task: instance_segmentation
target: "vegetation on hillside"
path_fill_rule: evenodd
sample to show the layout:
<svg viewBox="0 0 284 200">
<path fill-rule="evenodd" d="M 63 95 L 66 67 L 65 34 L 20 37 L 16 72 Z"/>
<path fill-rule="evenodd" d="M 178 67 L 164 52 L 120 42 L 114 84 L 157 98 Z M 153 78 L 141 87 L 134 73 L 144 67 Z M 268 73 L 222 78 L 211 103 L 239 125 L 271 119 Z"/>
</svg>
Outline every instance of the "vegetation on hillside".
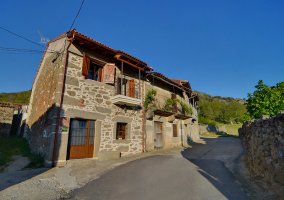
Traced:
<svg viewBox="0 0 284 200">
<path fill-rule="evenodd" d="M 8 103 L 19 104 L 27 104 L 29 103 L 30 95 L 31 95 L 31 91 L 22 91 L 24 92 L 10 93 L 0 93 L 0 102 Z"/>
<path fill-rule="evenodd" d="M 247 110 L 247 116 L 246 114 L 247 119 L 250 119 L 259 118 L 264 115 L 272 116 L 276 115 L 282 110 L 284 110 L 284 82 L 277 83 L 276 85 L 271 87 L 265 84 L 264 84 L 262 80 L 259 80 L 257 85 L 255 87 L 255 91 L 251 94 L 250 92 L 248 95 L 247 104 L 246 102 Z"/>
<path fill-rule="evenodd" d="M 211 96 L 203 93 L 199 93 L 199 97 L 200 99 L 198 104 L 199 106 L 199 122 L 203 124 L 207 124 L 216 125 L 219 123 L 228 124 L 235 124 L 240 123 L 243 121 L 245 113 L 246 113 L 246 106 L 244 105 L 245 101 L 240 99 L 236 99 L 228 97 L 228 98 L 217 96 Z"/>
</svg>

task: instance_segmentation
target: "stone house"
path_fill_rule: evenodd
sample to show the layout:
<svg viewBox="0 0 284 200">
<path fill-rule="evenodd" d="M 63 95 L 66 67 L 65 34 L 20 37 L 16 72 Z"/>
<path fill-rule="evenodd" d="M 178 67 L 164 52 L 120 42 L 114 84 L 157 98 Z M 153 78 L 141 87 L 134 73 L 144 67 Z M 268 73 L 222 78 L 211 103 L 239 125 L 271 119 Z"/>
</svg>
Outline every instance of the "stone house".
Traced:
<svg viewBox="0 0 284 200">
<path fill-rule="evenodd" d="M 177 137 L 190 133 L 198 138 L 198 132 L 191 123 L 197 124 L 197 116 L 193 115 L 179 118 L 175 112 L 172 116 L 164 116 L 160 119 L 157 114 L 157 109 L 153 115 L 153 119 L 146 119 L 146 110 L 144 106 L 144 99 L 147 92 L 153 87 L 167 95 L 177 92 L 179 98 L 191 106 L 193 113 L 197 113 L 195 103 L 198 98 L 192 91 L 187 81 L 172 80 L 167 78 L 156 78 L 158 85 L 150 81 L 157 75 L 146 63 L 122 51 L 113 49 L 76 31 L 72 30 L 50 41 L 44 54 L 35 78 L 33 84 L 26 124 L 25 136 L 28 140 L 32 149 L 44 155 L 47 165 L 64 165 L 68 159 L 88 158 L 111 159 L 152 150 L 156 147 L 150 140 L 153 136 L 153 123 L 157 121 L 177 124 Z M 164 145 L 165 148 L 182 144 L 175 137 L 172 141 L 175 145 Z M 156 99 L 162 102 L 162 96 L 157 95 Z M 165 124 L 166 135 L 170 124 Z M 186 130 L 182 133 L 179 127 Z M 166 143 L 172 143 L 168 139 Z M 169 122 L 170 117 L 174 119 Z"/>
<path fill-rule="evenodd" d="M 153 102 L 146 111 L 146 150 L 150 151 L 156 148 L 170 148 L 180 146 L 187 146 L 191 140 L 195 141 L 199 139 L 199 134 L 197 118 L 196 102 L 198 98 L 197 94 L 192 92 L 189 82 L 184 80 L 176 80 L 170 79 L 160 73 L 154 72 L 147 73 L 147 82 L 145 83 L 146 91 L 155 91 L 155 98 Z"/>
</svg>

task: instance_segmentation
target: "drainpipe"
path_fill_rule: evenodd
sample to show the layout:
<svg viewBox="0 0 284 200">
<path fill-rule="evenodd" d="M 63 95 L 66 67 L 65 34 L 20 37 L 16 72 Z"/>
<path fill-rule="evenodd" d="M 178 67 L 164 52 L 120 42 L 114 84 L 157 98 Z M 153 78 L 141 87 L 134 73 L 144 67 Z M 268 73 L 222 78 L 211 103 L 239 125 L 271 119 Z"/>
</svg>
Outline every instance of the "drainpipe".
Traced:
<svg viewBox="0 0 284 200">
<path fill-rule="evenodd" d="M 62 108 L 63 104 L 63 100 L 65 88 L 66 77 L 67 69 L 68 54 L 68 50 L 69 48 L 72 43 L 73 37 L 74 39 L 74 35 L 73 33 L 71 38 L 68 38 L 68 32 L 67 34 L 67 39 L 65 40 L 69 41 L 69 43 L 66 49 L 64 63 L 64 69 L 63 80 L 62 84 L 61 95 L 59 104 L 60 106 L 57 113 L 57 117 L 56 128 L 54 138 L 53 152 L 52 165 L 54 168 L 56 165 L 57 147 L 58 143 L 58 139 L 60 123 L 61 113 Z"/>
<path fill-rule="evenodd" d="M 180 120 L 180 122 L 181 126 L 180 124 L 181 130 L 181 146 L 183 147 L 184 146 L 183 143 L 183 127 L 182 120 Z"/>
<path fill-rule="evenodd" d="M 143 80 L 142 85 L 142 93 L 141 97 L 142 103 L 142 152 L 145 152 L 146 140 L 145 142 L 146 136 L 146 119 L 145 108 L 143 103 L 143 99 L 145 94 L 145 83 Z M 140 73 L 139 74 L 140 76 Z M 140 89 L 140 86 L 139 87 Z"/>
</svg>

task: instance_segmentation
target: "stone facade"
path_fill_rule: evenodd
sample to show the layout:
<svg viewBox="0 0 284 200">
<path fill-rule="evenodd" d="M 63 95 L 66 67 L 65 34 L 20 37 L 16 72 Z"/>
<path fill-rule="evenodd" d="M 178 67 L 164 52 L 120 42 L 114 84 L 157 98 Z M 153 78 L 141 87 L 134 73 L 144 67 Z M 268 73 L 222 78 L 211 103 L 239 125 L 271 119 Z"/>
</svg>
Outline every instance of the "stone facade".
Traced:
<svg viewBox="0 0 284 200">
<path fill-rule="evenodd" d="M 168 86 L 165 82 L 163 86 L 157 84 L 158 80 L 152 82 L 148 81 L 146 84 L 146 92 L 152 89 L 156 91 L 155 103 L 155 109 L 163 110 L 164 105 L 166 99 L 171 98 L 172 94 L 176 94 L 176 98 L 181 101 L 185 102 L 192 110 L 192 114 L 188 117 L 186 119 L 182 119 L 174 116 L 174 114 L 167 116 L 163 116 L 156 113 L 151 118 L 146 120 L 146 150 L 151 151 L 155 149 L 155 142 L 157 138 L 155 127 L 155 123 L 161 123 L 162 127 L 162 138 L 161 145 L 164 149 L 182 146 L 187 147 L 191 141 L 196 141 L 200 139 L 199 132 L 197 110 L 193 105 L 189 103 L 189 96 L 184 92 L 179 91 L 179 92 L 172 89 L 172 86 Z M 173 129 L 174 124 L 177 128 L 177 135 L 173 134 L 174 130 Z M 177 103 L 178 110 L 181 110 L 181 106 Z"/>
<path fill-rule="evenodd" d="M 0 103 L 0 136 L 6 136 L 10 135 L 12 125 L 13 117 L 14 112 L 15 108 L 13 105 L 2 103 Z"/>
<path fill-rule="evenodd" d="M 47 51 L 43 56 L 42 60 L 39 67 L 37 74 L 34 80 L 28 111 L 26 123 L 26 128 L 24 136 L 29 140 L 30 146 L 32 150 L 37 152 L 45 157 L 47 164 L 51 164 L 53 148 L 53 144 L 56 124 L 57 122 L 57 115 L 59 107 L 59 103 L 60 93 L 62 85 L 64 73 L 64 66 L 63 62 L 64 58 L 64 54 L 58 54 Z M 61 39 L 57 41 L 49 44 L 47 48 L 50 50 L 60 51 L 64 43 L 65 39 Z"/>
<path fill-rule="evenodd" d="M 66 80 L 66 89 L 64 94 L 63 107 L 64 112 L 61 117 L 72 118 L 80 118 L 96 120 L 97 123 L 100 123 L 100 139 L 97 144 L 99 143 L 99 148 L 94 151 L 94 157 L 100 156 L 102 160 L 108 157 L 118 157 L 142 152 L 142 112 L 141 110 L 125 109 L 113 104 L 110 99 L 115 95 L 115 87 L 111 85 L 92 80 L 85 79 L 82 74 L 82 55 L 80 55 L 70 52 L 68 59 L 67 75 Z M 116 140 L 115 138 L 116 122 L 124 122 L 128 124 L 128 132 L 126 140 Z M 69 128 L 68 126 L 62 134 L 68 134 Z M 69 51 L 77 52 L 75 45 Z M 95 54 L 90 54 L 91 58 L 97 58 Z M 135 85 L 139 88 L 138 80 L 135 80 Z M 120 69 L 116 68 L 117 75 L 119 75 Z M 134 77 L 125 76 L 126 80 Z M 62 158 L 66 156 L 62 151 Z M 141 91 L 143 82 L 141 80 Z"/>
<path fill-rule="evenodd" d="M 283 197 L 284 195 L 284 114 L 278 114 L 280 115 L 271 118 L 254 120 L 253 122 L 247 122 L 239 129 L 239 133 L 244 145 L 246 152 L 247 163 L 250 170 L 253 175 L 263 177 L 266 182 L 270 184 L 272 189 L 280 196 Z"/>
</svg>

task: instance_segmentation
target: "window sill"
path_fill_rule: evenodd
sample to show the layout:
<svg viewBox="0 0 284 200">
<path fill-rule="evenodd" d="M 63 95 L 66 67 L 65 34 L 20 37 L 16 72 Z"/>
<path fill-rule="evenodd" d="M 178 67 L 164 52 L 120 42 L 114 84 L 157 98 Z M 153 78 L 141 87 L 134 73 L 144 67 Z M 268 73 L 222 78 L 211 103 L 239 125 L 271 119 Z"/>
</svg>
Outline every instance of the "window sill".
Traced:
<svg viewBox="0 0 284 200">
<path fill-rule="evenodd" d="M 115 95 L 115 96 L 111 98 L 112 103 L 114 104 L 121 105 L 125 105 L 132 106 L 141 105 L 141 100 L 136 98 L 126 96 L 122 95 Z"/>
<path fill-rule="evenodd" d="M 127 144 L 131 143 L 131 140 L 127 139 L 117 139 L 112 141 L 114 142 L 112 143 L 117 143 L 118 144 L 122 143 Z"/>
</svg>

